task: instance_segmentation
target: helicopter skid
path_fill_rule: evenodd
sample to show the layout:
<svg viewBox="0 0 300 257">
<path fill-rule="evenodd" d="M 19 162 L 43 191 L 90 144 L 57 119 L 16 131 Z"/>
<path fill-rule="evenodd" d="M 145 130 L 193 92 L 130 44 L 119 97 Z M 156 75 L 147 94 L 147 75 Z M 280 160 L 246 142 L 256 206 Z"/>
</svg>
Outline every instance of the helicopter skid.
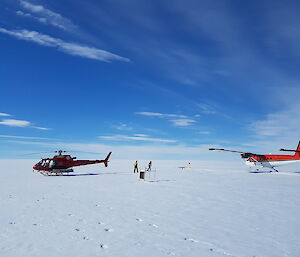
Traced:
<svg viewBox="0 0 300 257">
<path fill-rule="evenodd" d="M 54 169 L 51 171 L 40 171 L 41 174 L 45 176 L 58 176 L 62 175 L 67 174 L 74 171 L 73 169 Z"/>
</svg>

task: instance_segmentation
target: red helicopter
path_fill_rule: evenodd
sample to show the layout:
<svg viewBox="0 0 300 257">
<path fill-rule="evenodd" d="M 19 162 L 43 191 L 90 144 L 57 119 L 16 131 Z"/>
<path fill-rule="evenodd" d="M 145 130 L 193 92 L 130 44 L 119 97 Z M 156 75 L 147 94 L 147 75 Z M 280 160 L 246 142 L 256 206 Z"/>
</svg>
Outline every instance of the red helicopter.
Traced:
<svg viewBox="0 0 300 257">
<path fill-rule="evenodd" d="M 73 167 L 100 163 L 104 163 L 105 167 L 109 166 L 108 165 L 109 159 L 112 152 L 110 152 L 104 160 L 76 160 L 76 157 L 71 157 L 71 155 L 67 155 L 61 154 L 67 152 L 65 151 L 60 150 L 58 151 L 54 151 L 59 154 L 57 155 L 56 155 L 52 158 L 44 158 L 39 162 L 33 166 L 33 169 L 41 173 L 41 174 L 49 176 L 50 175 L 63 175 L 64 173 L 68 173 L 73 172 L 72 166 Z"/>
<path fill-rule="evenodd" d="M 247 166 L 256 167 L 256 170 L 258 170 L 265 167 L 271 169 L 271 172 L 274 171 L 278 172 L 279 171 L 273 167 L 275 167 L 287 164 L 293 163 L 300 162 L 300 140 L 299 142 L 296 150 L 279 149 L 281 151 L 294 152 L 294 155 L 263 155 L 246 152 L 243 152 L 230 150 L 214 148 L 210 148 L 209 150 L 225 151 L 240 154 L 242 159 L 246 159 L 246 162 L 245 162 Z"/>
</svg>

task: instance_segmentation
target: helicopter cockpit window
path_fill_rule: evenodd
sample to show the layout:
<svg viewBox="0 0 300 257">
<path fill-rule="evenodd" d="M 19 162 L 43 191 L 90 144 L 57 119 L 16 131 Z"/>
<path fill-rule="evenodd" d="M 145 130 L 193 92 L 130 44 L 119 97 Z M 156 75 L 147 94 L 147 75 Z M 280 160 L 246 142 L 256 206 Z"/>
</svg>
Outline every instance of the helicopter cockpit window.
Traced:
<svg viewBox="0 0 300 257">
<path fill-rule="evenodd" d="M 52 159 L 49 163 L 49 167 L 51 168 L 55 166 L 55 161 L 53 160 Z"/>
</svg>

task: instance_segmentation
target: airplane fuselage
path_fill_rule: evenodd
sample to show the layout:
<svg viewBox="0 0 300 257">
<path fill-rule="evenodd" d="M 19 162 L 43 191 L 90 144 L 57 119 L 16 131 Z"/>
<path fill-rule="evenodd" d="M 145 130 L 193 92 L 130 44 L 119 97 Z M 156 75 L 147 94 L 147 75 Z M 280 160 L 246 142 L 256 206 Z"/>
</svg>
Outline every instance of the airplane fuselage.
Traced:
<svg viewBox="0 0 300 257">
<path fill-rule="evenodd" d="M 300 162 L 300 156 L 290 155 L 254 155 L 252 156 L 246 160 L 246 165 L 249 166 L 253 167 L 259 165 L 259 166 L 268 167 L 276 167 L 293 163 L 297 163 Z"/>
</svg>

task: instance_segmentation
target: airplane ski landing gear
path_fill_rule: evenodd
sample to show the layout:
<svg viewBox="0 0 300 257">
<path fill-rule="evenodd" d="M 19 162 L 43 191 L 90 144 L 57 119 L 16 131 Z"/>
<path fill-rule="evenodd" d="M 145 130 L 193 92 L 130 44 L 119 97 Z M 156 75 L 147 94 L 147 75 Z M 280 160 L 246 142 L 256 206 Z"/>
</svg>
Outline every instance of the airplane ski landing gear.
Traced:
<svg viewBox="0 0 300 257">
<path fill-rule="evenodd" d="M 271 173 L 274 169 L 275 172 L 280 172 L 278 170 L 273 167 L 271 167 L 272 169 Z"/>
</svg>

